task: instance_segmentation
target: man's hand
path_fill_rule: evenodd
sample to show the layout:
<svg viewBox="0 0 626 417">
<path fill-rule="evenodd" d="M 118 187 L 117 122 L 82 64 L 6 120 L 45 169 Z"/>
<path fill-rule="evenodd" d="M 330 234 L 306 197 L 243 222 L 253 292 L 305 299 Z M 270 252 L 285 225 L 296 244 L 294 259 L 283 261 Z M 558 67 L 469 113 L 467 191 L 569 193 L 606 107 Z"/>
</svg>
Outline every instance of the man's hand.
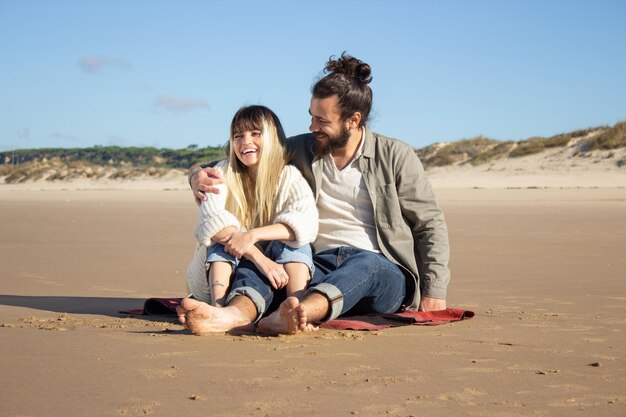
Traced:
<svg viewBox="0 0 626 417">
<path fill-rule="evenodd" d="M 207 199 L 205 192 L 219 194 L 219 189 L 215 187 L 215 186 L 224 182 L 220 171 L 214 168 L 207 167 L 193 174 L 190 180 L 190 183 L 197 206 Z"/>
<path fill-rule="evenodd" d="M 221 241 L 225 248 L 226 252 L 238 258 L 240 258 L 247 254 L 255 243 L 257 242 L 252 231 L 245 232 L 235 232 L 231 234 Z"/>
<path fill-rule="evenodd" d="M 446 310 L 446 300 L 438 299 L 425 296 L 422 297 L 420 302 L 419 311 L 423 311 L 428 312 L 433 311 Z"/>
</svg>

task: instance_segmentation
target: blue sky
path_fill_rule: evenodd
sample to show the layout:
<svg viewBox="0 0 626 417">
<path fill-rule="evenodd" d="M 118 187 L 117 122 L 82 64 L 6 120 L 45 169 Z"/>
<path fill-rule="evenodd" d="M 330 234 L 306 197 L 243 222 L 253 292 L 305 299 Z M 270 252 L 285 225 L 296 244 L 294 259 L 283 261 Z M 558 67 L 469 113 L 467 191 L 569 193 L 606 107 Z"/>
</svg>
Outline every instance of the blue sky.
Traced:
<svg viewBox="0 0 626 417">
<path fill-rule="evenodd" d="M 503 140 L 521 140 L 626 120 L 626 0 L 568 1 L 402 1 L 398 0 L 232 1 L 89 0 L 73 1 L 0 0 L 0 150 L 45 147 L 84 147 L 96 145 L 143 146 L 182 148 L 192 144 L 217 146 L 225 143 L 232 114 L 243 104 L 263 104 L 273 109 L 282 120 L 288 136 L 308 131 L 310 90 L 329 56 L 346 51 L 372 65 L 374 104 L 370 126 L 377 132 L 403 140 L 416 147 L 482 135 Z"/>
</svg>

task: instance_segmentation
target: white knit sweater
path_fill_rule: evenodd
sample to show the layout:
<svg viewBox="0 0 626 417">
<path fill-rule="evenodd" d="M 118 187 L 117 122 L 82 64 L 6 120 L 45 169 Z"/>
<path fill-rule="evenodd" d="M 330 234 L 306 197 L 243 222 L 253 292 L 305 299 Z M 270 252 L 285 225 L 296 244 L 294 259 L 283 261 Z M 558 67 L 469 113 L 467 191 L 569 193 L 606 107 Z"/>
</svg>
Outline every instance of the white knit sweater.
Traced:
<svg viewBox="0 0 626 417">
<path fill-rule="evenodd" d="M 308 184 L 296 167 L 287 164 L 281 173 L 279 182 L 283 186 L 278 190 L 275 206 L 274 224 L 279 223 L 285 224 L 293 230 L 296 239 L 292 241 L 282 241 L 287 245 L 297 247 L 313 242 L 316 237 L 318 229 L 318 214 L 313 194 Z M 202 203 L 199 210 L 199 222 L 195 229 L 194 234 L 198 242 L 196 246 L 194 257 L 188 268 L 187 273 L 188 291 L 201 301 L 210 302 L 211 298 L 206 275 L 206 254 L 207 248 L 214 244 L 211 239 L 217 232 L 231 226 L 243 230 L 237 218 L 225 209 L 225 204 L 228 193 L 227 187 L 222 183 L 219 194 L 207 193 L 207 200 Z M 224 160 L 214 166 L 225 176 L 228 161 Z"/>
</svg>

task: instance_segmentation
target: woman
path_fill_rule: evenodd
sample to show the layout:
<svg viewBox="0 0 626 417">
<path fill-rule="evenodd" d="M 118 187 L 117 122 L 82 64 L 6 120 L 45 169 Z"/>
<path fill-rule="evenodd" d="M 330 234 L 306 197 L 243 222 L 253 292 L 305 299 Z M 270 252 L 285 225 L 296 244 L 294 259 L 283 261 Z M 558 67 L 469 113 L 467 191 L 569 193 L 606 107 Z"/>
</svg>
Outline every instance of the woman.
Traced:
<svg viewBox="0 0 626 417">
<path fill-rule="evenodd" d="M 285 147 L 286 138 L 280 121 L 270 109 L 256 105 L 240 108 L 232 119 L 227 159 L 218 163 L 215 167 L 220 170 L 225 180 L 219 194 L 207 193 L 207 200 L 200 205 L 200 221 L 194 232 L 199 244 L 192 262 L 188 270 L 188 287 L 193 297 L 216 306 L 223 306 L 227 301 L 228 289 L 240 258 L 244 257 L 254 263 L 275 289 L 286 287 L 287 296 L 301 296 L 314 271 L 310 244 L 316 237 L 318 225 L 318 216 L 313 195 L 307 183 L 296 168 L 287 164 L 288 158 Z"/>
</svg>

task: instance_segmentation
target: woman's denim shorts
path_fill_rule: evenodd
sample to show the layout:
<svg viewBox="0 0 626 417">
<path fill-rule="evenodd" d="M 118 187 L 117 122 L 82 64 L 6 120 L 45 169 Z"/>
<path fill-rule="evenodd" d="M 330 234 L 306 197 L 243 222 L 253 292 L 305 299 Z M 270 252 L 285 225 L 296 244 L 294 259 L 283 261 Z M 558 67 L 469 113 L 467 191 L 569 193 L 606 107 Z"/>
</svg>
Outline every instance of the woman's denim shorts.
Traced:
<svg viewBox="0 0 626 417">
<path fill-rule="evenodd" d="M 314 266 L 312 259 L 312 250 L 309 244 L 299 247 L 292 247 L 278 240 L 270 242 L 263 253 L 270 259 L 279 264 L 294 263 L 301 263 L 306 265 L 309 269 L 311 276 L 313 276 Z M 206 263 L 219 262 L 229 262 L 235 269 L 240 261 L 232 255 L 226 252 L 223 244 L 215 244 L 207 249 Z"/>
</svg>

